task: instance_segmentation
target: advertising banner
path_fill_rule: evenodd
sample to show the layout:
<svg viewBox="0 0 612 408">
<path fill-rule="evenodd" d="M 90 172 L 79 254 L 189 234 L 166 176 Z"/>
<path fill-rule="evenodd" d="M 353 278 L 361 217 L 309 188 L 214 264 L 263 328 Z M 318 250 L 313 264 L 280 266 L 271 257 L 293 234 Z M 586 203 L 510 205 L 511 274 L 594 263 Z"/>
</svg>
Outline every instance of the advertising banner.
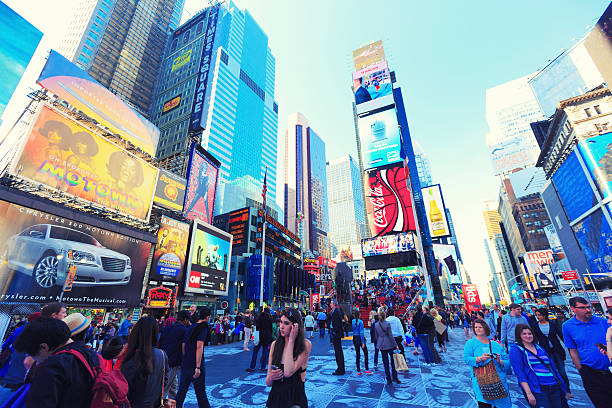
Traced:
<svg viewBox="0 0 612 408">
<path fill-rule="evenodd" d="M 375 64 L 385 61 L 384 46 L 383 48 L 382 39 L 364 46 L 353 51 L 353 56 L 354 66 L 356 71 L 363 69 Z"/>
<path fill-rule="evenodd" d="M 338 256 L 340 262 L 347 262 L 355 260 L 359 260 L 363 259 L 361 244 L 357 245 L 345 245 L 340 247 Z"/>
<path fill-rule="evenodd" d="M 374 237 L 388 234 L 412 231 L 416 230 L 412 202 L 411 193 L 408 188 L 406 177 L 406 170 L 401 163 L 391 167 L 367 171 L 364 178 L 366 184 L 364 188 L 365 194 L 367 219 L 371 233 Z"/>
<path fill-rule="evenodd" d="M 362 240 L 362 252 L 364 257 L 411 251 L 411 250 L 415 250 L 414 237 L 412 232 L 406 232 L 408 233 L 403 233 L 381 236 Z"/>
<path fill-rule="evenodd" d="M 462 282 L 458 267 L 458 260 L 455 246 L 453 245 L 433 244 L 433 247 L 436 264 L 439 269 L 438 271 L 440 274 L 445 273 L 450 284 L 461 284 Z"/>
<path fill-rule="evenodd" d="M 314 311 L 315 309 L 315 305 L 319 306 L 318 305 L 320 301 L 319 294 L 320 293 L 311 293 L 310 296 L 310 301 L 311 311 Z"/>
<path fill-rule="evenodd" d="M 496 144 L 489 147 L 489 154 L 495 176 L 506 172 L 532 165 L 537 161 L 537 152 L 531 150 L 530 146 L 525 142 L 524 138 L 517 137 Z"/>
<path fill-rule="evenodd" d="M 552 264 L 555 262 L 552 249 L 547 250 L 533 251 L 525 253 L 524 258 L 524 265 L 529 279 L 534 289 L 553 289 L 555 286 L 552 268 Z"/>
<path fill-rule="evenodd" d="M 163 104 L 162 111 L 162 115 L 172 111 L 180 106 L 182 94 L 180 94 L 170 99 Z"/>
<path fill-rule="evenodd" d="M 216 295 L 227 296 L 228 288 L 231 253 L 232 235 L 200 221 L 194 220 L 191 236 L 185 286 L 185 292 L 198 293 L 204 293 Z"/>
<path fill-rule="evenodd" d="M 27 21 L 0 0 L 0 116 L 1 116 L 20 80 L 42 37 L 42 32 L 37 29 Z"/>
<path fill-rule="evenodd" d="M 199 73 L 197 79 L 189 128 L 190 132 L 204 130 L 204 116 L 203 118 L 204 108 L 204 99 L 206 94 L 208 78 L 212 60 L 212 53 L 216 30 L 219 11 L 219 4 L 210 8 L 208 20 L 206 38 L 204 42 L 202 56 L 199 68 Z"/>
<path fill-rule="evenodd" d="M 91 132 L 72 120 L 44 106 L 35 122 L 15 169 L 19 176 L 106 207 L 143 220 L 148 221 L 155 186 L 157 178 L 158 169 L 141 159 L 127 152 L 103 137 Z"/>
<path fill-rule="evenodd" d="M 356 105 L 386 96 L 391 94 L 393 90 L 389 71 L 386 60 L 383 62 L 373 65 L 353 73 L 353 91 L 355 95 L 355 101 Z"/>
<path fill-rule="evenodd" d="M 465 285 L 462 285 L 463 296 L 465 301 L 466 308 L 468 312 L 479 310 L 482 308 L 477 287 L 475 284 L 469 284 Z"/>
<path fill-rule="evenodd" d="M 47 303 L 57 300 L 67 279 L 71 264 L 77 267 L 69 292 L 62 298 L 65 303 L 84 306 L 133 307 L 139 304 L 145 271 L 151 247 L 151 243 L 51 214 L 0 200 L 0 246 L 1 250 L 0 267 L 0 302 Z M 70 261 L 69 251 L 73 257 Z"/>
<path fill-rule="evenodd" d="M 596 287 L 608 287 L 612 282 L 612 241 L 612 226 L 609 221 L 608 214 L 599 209 L 571 227 L 572 228 L 589 265 L 590 273 L 589 278 L 593 281 Z"/>
<path fill-rule="evenodd" d="M 218 163 L 213 163 L 199 147 L 195 143 L 192 147 L 187 177 L 187 182 L 183 214 L 184 217 L 191 220 L 196 219 L 208 223 L 212 222 L 212 218 L 214 213 L 214 207 L 218 175 Z"/>
<path fill-rule="evenodd" d="M 172 64 L 171 71 L 172 72 L 190 62 L 192 51 L 192 49 L 189 49 L 174 59 Z"/>
<path fill-rule="evenodd" d="M 436 238 L 450 236 L 451 234 L 446 215 L 446 210 L 442 196 L 440 185 L 434 185 L 422 188 L 422 195 L 425 208 L 427 212 L 427 216 L 430 234 L 432 238 Z"/>
<path fill-rule="evenodd" d="M 184 203 L 186 184 L 186 179 L 164 169 L 160 169 L 154 196 L 152 201 L 156 204 L 167 209 L 178 211 L 182 211 Z"/>
<path fill-rule="evenodd" d="M 158 233 L 158 241 L 156 245 L 150 275 L 150 280 L 157 280 L 182 281 L 188 242 L 190 224 L 175 220 L 166 216 L 162 216 Z"/>
<path fill-rule="evenodd" d="M 381 112 L 358 118 L 358 128 L 361 145 L 361 155 L 364 169 L 379 167 L 398 162 L 402 160 L 400 156 L 401 144 L 401 137 L 395 109 L 391 108 Z"/>
<path fill-rule="evenodd" d="M 233 248 L 242 247 L 248 246 L 249 236 L 249 224 L 250 208 L 245 208 L 230 213 L 228 223 L 229 231 L 233 237 Z"/>
<path fill-rule="evenodd" d="M 577 146 L 585 162 L 590 174 L 598 188 L 604 199 L 612 195 L 612 133 L 608 133 L 602 135 L 596 136 L 581 140 Z"/>
<path fill-rule="evenodd" d="M 174 295 L 176 289 L 160 286 L 159 287 L 155 287 L 148 290 L 146 306 L 148 308 L 168 308 L 172 306 Z"/>
<path fill-rule="evenodd" d="M 104 87 L 92 77 L 54 50 L 51 50 L 49 57 L 37 81 L 39 85 L 57 95 L 75 108 L 109 128 L 111 132 L 119 134 L 123 138 L 150 155 L 155 156 L 160 133 L 158 128 L 124 102 L 116 95 Z"/>
</svg>

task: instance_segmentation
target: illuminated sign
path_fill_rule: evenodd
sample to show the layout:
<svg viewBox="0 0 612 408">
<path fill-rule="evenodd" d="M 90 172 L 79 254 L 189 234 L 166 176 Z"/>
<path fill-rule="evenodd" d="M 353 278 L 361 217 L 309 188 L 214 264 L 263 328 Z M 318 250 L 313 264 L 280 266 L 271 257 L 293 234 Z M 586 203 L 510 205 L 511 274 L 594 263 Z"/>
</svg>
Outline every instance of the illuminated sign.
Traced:
<svg viewBox="0 0 612 408">
<path fill-rule="evenodd" d="M 183 211 L 183 216 L 188 219 L 197 219 L 207 223 L 212 222 L 217 184 L 219 162 L 214 162 L 214 157 L 194 143 L 192 147 L 188 169 L 186 190 Z"/>
<path fill-rule="evenodd" d="M 353 58 L 355 70 L 360 70 L 368 67 L 375 64 L 385 61 L 384 47 L 381 40 L 371 43 L 353 51 Z"/>
<path fill-rule="evenodd" d="M 188 243 L 190 224 L 178 221 L 163 215 L 160 221 L 160 228 L 158 232 L 158 241 L 155 248 L 152 267 L 150 273 L 150 279 L 163 280 L 182 281 L 183 271 Z"/>
<path fill-rule="evenodd" d="M 181 101 L 181 94 L 165 102 L 163 105 L 162 111 L 162 115 L 167 113 L 175 109 L 180 105 Z"/>
<path fill-rule="evenodd" d="M 171 72 L 185 65 L 190 62 L 192 51 L 190 48 L 189 50 L 174 59 L 172 65 Z"/>
<path fill-rule="evenodd" d="M 475 284 L 468 284 L 466 285 L 462 285 L 463 295 L 467 311 L 470 312 L 481 309 L 482 308 L 477 287 Z"/>
<path fill-rule="evenodd" d="M 171 307 L 172 302 L 173 298 L 173 294 L 174 290 L 169 288 L 160 286 L 161 287 L 150 288 L 148 294 L 146 307 L 153 308 L 167 308 Z"/>
<path fill-rule="evenodd" d="M 525 253 L 524 258 L 524 266 L 530 282 L 534 289 L 553 288 L 555 285 L 552 270 L 552 264 L 555 262 L 552 249 L 547 250 L 533 251 Z"/>
<path fill-rule="evenodd" d="M 422 188 L 422 195 L 427 217 L 430 234 L 432 238 L 438 238 L 452 235 L 449 226 L 446 215 L 446 210 L 442 196 L 440 185 L 434 185 Z"/>
<path fill-rule="evenodd" d="M 398 162 L 402 160 L 400 156 L 401 144 L 401 136 L 396 114 L 395 108 L 391 108 L 384 111 L 358 118 L 358 128 L 363 165 L 364 169 L 379 167 Z"/>
<path fill-rule="evenodd" d="M 368 256 L 385 255 L 395 253 L 410 251 L 415 249 L 414 238 L 412 232 L 408 232 L 406 233 L 395 234 L 366 239 L 362 240 L 362 250 L 363 256 Z"/>
</svg>

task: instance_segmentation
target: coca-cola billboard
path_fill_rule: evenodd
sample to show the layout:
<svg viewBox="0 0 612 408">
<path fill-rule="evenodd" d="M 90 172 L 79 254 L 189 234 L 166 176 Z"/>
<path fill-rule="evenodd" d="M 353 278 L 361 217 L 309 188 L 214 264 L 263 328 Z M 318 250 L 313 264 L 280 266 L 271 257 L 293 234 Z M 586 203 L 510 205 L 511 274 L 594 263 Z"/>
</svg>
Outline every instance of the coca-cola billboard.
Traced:
<svg viewBox="0 0 612 408">
<path fill-rule="evenodd" d="M 373 237 L 394 233 L 406 232 L 416 230 L 413 212 L 411 195 L 406 178 L 408 170 L 404 168 L 402 163 L 390 166 L 366 171 L 364 188 L 368 223 Z"/>
</svg>

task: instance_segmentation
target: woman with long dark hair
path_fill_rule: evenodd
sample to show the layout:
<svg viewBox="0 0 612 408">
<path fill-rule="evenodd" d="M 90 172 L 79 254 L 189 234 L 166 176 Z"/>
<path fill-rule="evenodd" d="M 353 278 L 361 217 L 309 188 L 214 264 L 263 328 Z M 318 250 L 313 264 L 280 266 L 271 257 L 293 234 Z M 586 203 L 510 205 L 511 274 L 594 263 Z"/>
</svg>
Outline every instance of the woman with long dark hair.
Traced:
<svg viewBox="0 0 612 408">
<path fill-rule="evenodd" d="M 272 343 L 269 357 L 266 384 L 272 387 L 265 407 L 272 408 L 306 408 L 308 404 L 304 387 L 306 369 L 311 348 L 311 342 L 304 337 L 304 327 L 300 313 L 293 307 L 282 312 L 280 322 L 278 338 Z"/>
<path fill-rule="evenodd" d="M 128 399 L 132 408 L 157 408 L 161 403 L 163 387 L 168 383 L 168 364 L 166 354 L 161 350 L 155 347 L 157 345 L 159 324 L 156 319 L 150 316 L 144 316 L 134 326 L 128 338 L 127 345 L 121 356 L 121 371 L 129 385 Z"/>
</svg>

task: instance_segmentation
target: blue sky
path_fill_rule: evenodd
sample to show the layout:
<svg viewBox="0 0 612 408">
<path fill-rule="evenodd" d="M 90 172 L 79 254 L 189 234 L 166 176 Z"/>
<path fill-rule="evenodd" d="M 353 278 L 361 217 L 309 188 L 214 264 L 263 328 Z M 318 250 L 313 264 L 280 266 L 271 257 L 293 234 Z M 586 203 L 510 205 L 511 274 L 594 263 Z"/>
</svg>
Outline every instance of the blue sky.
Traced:
<svg viewBox="0 0 612 408">
<path fill-rule="evenodd" d="M 284 151 L 284 136 L 288 114 L 301 111 L 326 143 L 328 160 L 349 152 L 357 157 L 351 105 L 352 50 L 370 41 L 383 40 L 390 68 L 395 71 L 403 93 L 412 138 L 418 141 L 430 158 L 435 181 L 442 184 L 445 200 L 452 212 L 462 254 L 468 270 L 479 283 L 485 283 L 489 268 L 482 241 L 486 234 L 481 214 L 481 200 L 497 198 L 497 186 L 488 161 L 485 137 L 488 128 L 485 118 L 485 89 L 536 71 L 583 35 L 604 11 L 609 2 L 602 0 L 552 0 L 503 2 L 495 1 L 434 1 L 396 0 L 369 2 L 358 0 L 234 0 L 240 8 L 247 8 L 269 37 L 271 50 L 276 58 L 276 99 L 279 105 L 279 155 Z M 49 47 L 57 47 L 78 0 L 5 0 L 9 5 L 46 34 L 35 58 L 43 57 Z M 185 18 L 208 4 L 201 0 L 186 0 Z M 28 71 L 40 71 L 40 62 Z M 486 296 L 486 286 L 481 286 L 481 297 Z M 282 175 L 284 170 L 279 168 L 277 174 Z M 32 72 L 34 80 L 38 72 Z"/>
</svg>

